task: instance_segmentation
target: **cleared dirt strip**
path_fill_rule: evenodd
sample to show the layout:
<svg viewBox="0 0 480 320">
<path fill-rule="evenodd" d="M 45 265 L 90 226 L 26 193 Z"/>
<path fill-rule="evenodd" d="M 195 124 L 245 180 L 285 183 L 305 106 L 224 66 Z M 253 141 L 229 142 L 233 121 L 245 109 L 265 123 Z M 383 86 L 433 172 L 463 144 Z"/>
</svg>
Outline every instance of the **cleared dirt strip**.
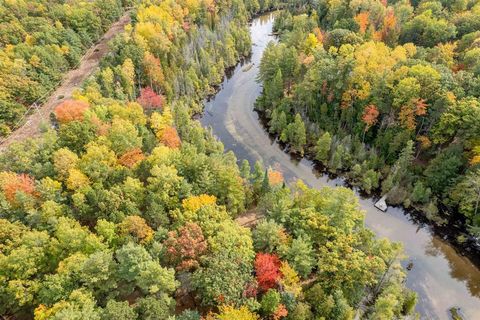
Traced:
<svg viewBox="0 0 480 320">
<path fill-rule="evenodd" d="M 109 51 L 108 43 L 119 33 L 123 32 L 124 28 L 130 21 L 130 11 L 126 11 L 126 13 L 116 22 L 109 29 L 103 36 L 97 44 L 88 49 L 82 58 L 78 67 L 68 72 L 63 79 L 59 87 L 55 89 L 46 102 L 33 109 L 32 113 L 26 116 L 26 120 L 4 140 L 0 140 L 0 152 L 4 151 L 8 146 L 14 142 L 21 141 L 39 134 L 41 124 L 49 120 L 50 113 L 54 110 L 55 106 L 66 99 L 70 99 L 75 89 L 79 88 L 83 81 L 89 77 L 95 70 L 98 66 L 100 61 Z"/>
</svg>

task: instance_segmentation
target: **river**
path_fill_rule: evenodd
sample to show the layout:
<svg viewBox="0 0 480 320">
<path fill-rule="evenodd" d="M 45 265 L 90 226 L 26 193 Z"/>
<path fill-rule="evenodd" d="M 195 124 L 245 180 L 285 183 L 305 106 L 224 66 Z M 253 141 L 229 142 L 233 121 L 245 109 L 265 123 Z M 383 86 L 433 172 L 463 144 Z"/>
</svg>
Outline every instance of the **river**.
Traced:
<svg viewBox="0 0 480 320">
<path fill-rule="evenodd" d="M 449 308 L 458 306 L 462 315 L 467 319 L 480 319 L 480 270 L 467 258 L 457 253 L 453 247 L 445 241 L 434 235 L 428 226 L 418 224 L 400 208 L 389 208 L 386 213 L 377 210 L 372 199 L 359 197 L 360 208 L 366 212 L 366 225 L 380 237 L 403 243 L 405 253 L 409 256 L 404 263 L 413 262 L 413 268 L 408 274 L 406 285 L 420 294 L 417 309 L 423 319 L 449 319 Z M 311 161 L 304 159 L 299 161 L 286 153 L 282 149 L 266 132 L 253 108 L 255 100 L 261 94 L 261 86 L 256 80 L 259 64 L 264 50 L 269 41 L 276 41 L 271 34 L 274 14 L 265 14 L 253 20 L 250 29 L 253 46 L 251 57 L 238 65 L 223 83 L 218 93 L 205 104 L 205 111 L 200 121 L 206 127 L 211 127 L 214 133 L 224 144 L 226 150 L 233 150 L 240 162 L 245 158 L 252 164 L 257 160 L 262 160 L 266 166 L 274 166 L 280 170 L 288 181 L 298 178 L 314 188 L 342 185 L 342 181 L 338 178 L 333 180 L 316 172 Z"/>
</svg>

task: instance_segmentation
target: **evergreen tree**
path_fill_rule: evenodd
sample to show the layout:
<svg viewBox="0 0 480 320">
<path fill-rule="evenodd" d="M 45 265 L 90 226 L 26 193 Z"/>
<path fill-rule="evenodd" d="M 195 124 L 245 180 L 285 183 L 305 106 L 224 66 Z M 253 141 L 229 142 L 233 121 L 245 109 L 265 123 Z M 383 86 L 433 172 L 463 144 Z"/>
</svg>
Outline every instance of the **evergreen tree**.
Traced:
<svg viewBox="0 0 480 320">
<path fill-rule="evenodd" d="M 270 129 L 269 127 L 269 132 L 274 133 L 280 134 L 286 129 L 287 125 L 287 119 L 286 115 L 284 111 L 278 111 L 278 109 L 274 109 L 272 113 L 270 122 L 269 123 Z"/>
<path fill-rule="evenodd" d="M 290 123 L 284 131 L 281 136 L 281 140 L 290 144 L 292 152 L 299 153 L 303 155 L 304 151 L 304 147 L 306 143 L 306 131 L 304 123 L 299 114 L 295 114 L 294 122 Z"/>
<path fill-rule="evenodd" d="M 413 159 L 414 159 L 414 154 L 413 141 L 409 140 L 404 148 L 400 154 L 399 157 L 393 166 L 387 178 L 382 185 L 382 190 L 384 194 L 396 187 L 401 183 L 405 183 L 405 179 L 409 174 L 409 169 Z"/>
<path fill-rule="evenodd" d="M 265 194 L 269 192 L 271 189 L 270 182 L 268 174 L 268 170 L 265 170 L 263 181 L 262 180 L 261 194 Z"/>
<path fill-rule="evenodd" d="M 329 132 L 325 132 L 318 140 L 316 146 L 316 154 L 315 159 L 319 161 L 323 164 L 326 165 L 329 158 L 330 147 L 331 148 L 332 139 Z"/>
</svg>

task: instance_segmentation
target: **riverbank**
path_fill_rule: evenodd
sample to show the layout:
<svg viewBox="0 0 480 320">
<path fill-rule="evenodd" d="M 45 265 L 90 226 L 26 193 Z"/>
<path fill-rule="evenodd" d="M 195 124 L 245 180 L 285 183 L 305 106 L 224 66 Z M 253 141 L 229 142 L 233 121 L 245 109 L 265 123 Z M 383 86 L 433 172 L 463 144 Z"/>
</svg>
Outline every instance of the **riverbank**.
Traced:
<svg viewBox="0 0 480 320">
<path fill-rule="evenodd" d="M 459 214 L 447 214 L 445 208 L 441 207 L 439 211 L 440 219 L 435 220 L 429 219 L 424 212 L 414 206 L 407 208 L 402 205 L 390 205 L 387 200 L 388 207 L 397 208 L 403 211 L 411 217 L 418 225 L 428 225 L 434 234 L 451 244 L 459 254 L 467 257 L 480 269 L 480 240 L 470 235 L 466 231 L 466 226 L 464 217 Z M 308 147 L 303 157 L 297 153 L 291 153 L 288 145 L 280 141 L 278 135 L 269 133 L 268 119 L 264 111 L 254 108 L 254 111 L 258 113 L 259 120 L 266 134 L 268 134 L 271 140 L 278 144 L 282 151 L 299 161 L 305 159 L 311 162 L 314 169 L 318 174 L 328 176 L 329 179 L 339 181 L 341 185 L 353 189 L 364 198 L 371 198 L 376 202 L 383 196 L 380 187 L 374 189 L 369 193 L 365 192 L 354 180 L 348 177 L 348 171 L 344 170 L 337 173 L 333 173 L 325 166 L 315 159 L 315 155 L 312 150 L 312 146 Z"/>
<path fill-rule="evenodd" d="M 381 212 L 374 207 L 374 201 L 370 198 L 365 198 L 356 190 L 359 200 L 360 208 L 366 212 L 366 225 L 380 237 L 385 237 L 402 243 L 409 258 L 405 261 L 405 266 L 413 262 L 413 267 L 408 273 L 407 286 L 419 293 L 419 300 L 417 309 L 425 319 L 449 319 L 450 307 L 458 307 L 468 320 L 480 318 L 480 272 L 471 261 L 457 252 L 454 247 L 440 237 L 435 235 L 430 227 L 420 222 L 407 212 L 396 207 L 390 207 L 386 213 Z M 232 150 L 240 161 L 246 159 L 252 164 L 259 159 L 267 166 L 274 166 L 282 171 L 288 182 L 299 178 L 312 187 L 335 186 L 344 184 L 343 180 L 323 175 L 315 168 L 315 164 L 307 159 L 299 159 L 283 152 L 278 142 L 266 133 L 253 106 L 262 89 L 256 81 L 259 63 L 264 49 L 269 41 L 276 41 L 271 34 L 273 19 L 270 15 L 264 15 L 253 21 L 250 30 L 253 44 L 251 56 L 238 64 L 230 77 L 225 78 L 218 93 L 205 103 L 205 111 L 200 120 L 205 127 L 211 127 L 214 134 L 223 142 L 226 150 Z M 248 64 L 254 64 L 248 71 L 241 70 Z"/>
</svg>

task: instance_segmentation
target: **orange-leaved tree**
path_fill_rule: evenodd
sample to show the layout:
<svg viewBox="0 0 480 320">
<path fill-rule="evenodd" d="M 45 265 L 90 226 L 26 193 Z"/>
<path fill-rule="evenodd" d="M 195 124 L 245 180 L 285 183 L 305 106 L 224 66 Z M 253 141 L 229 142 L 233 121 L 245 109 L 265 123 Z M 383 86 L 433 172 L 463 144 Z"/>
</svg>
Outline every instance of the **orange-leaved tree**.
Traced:
<svg viewBox="0 0 480 320">
<path fill-rule="evenodd" d="M 372 104 L 365 107 L 362 117 L 362 121 L 366 124 L 365 131 L 368 131 L 370 127 L 371 127 L 376 124 L 379 115 L 379 111 L 375 105 Z"/>
<path fill-rule="evenodd" d="M 136 164 L 141 161 L 145 158 L 145 156 L 140 148 L 135 148 L 126 152 L 119 158 L 118 162 L 122 165 L 126 167 L 131 168 Z"/>
<path fill-rule="evenodd" d="M 181 143 L 180 137 L 178 135 L 177 130 L 173 127 L 169 126 L 164 129 L 160 138 L 160 142 L 166 146 L 173 149 L 180 147 Z"/>
<path fill-rule="evenodd" d="M 359 29 L 360 33 L 364 34 L 366 31 L 367 27 L 369 23 L 369 13 L 367 12 L 362 12 L 358 14 L 357 14 L 354 19 L 359 26 Z"/>
<path fill-rule="evenodd" d="M 164 89 L 165 80 L 160 60 L 153 55 L 149 52 L 146 52 L 144 56 L 143 63 L 143 68 L 146 76 L 151 86 L 157 89 Z"/>
<path fill-rule="evenodd" d="M 87 102 L 80 100 L 66 100 L 56 106 L 54 112 L 57 120 L 61 123 L 67 123 L 71 121 L 79 120 L 83 120 L 85 111 L 89 108 L 89 104 Z"/>
<path fill-rule="evenodd" d="M 7 201 L 11 204 L 15 203 L 17 192 L 22 192 L 26 194 L 33 195 L 35 194 L 35 183 L 33 178 L 26 174 L 12 174 L 3 182 L 2 187 L 3 192 Z"/>
<path fill-rule="evenodd" d="M 268 172 L 268 179 L 271 186 L 279 185 L 280 184 L 284 182 L 284 178 L 282 173 L 280 171 L 272 169 L 269 169 Z"/>
<path fill-rule="evenodd" d="M 414 98 L 408 103 L 401 107 L 399 114 L 399 119 L 403 126 L 408 130 L 412 131 L 416 128 L 417 124 L 415 116 L 422 116 L 426 115 L 427 111 L 428 104 L 426 103 L 424 99 L 418 98 L 419 99 Z"/>
<path fill-rule="evenodd" d="M 278 320 L 287 317 L 288 313 L 288 311 L 285 306 L 284 304 L 279 304 L 276 310 L 273 315 L 273 319 L 276 320 Z"/>
</svg>

